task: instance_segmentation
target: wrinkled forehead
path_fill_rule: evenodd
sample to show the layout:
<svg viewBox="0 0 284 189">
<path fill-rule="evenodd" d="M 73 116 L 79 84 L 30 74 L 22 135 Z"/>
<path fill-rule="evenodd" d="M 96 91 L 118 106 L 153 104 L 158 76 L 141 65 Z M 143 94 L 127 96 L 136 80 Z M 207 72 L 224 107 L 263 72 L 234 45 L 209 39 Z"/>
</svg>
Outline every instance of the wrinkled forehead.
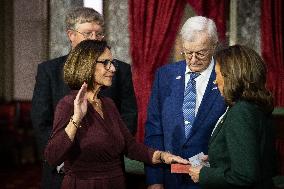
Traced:
<svg viewBox="0 0 284 189">
<path fill-rule="evenodd" d="M 191 40 L 183 40 L 182 43 L 183 48 L 190 51 L 198 51 L 200 50 L 212 48 L 213 45 L 211 39 L 210 41 L 210 37 L 205 33 L 198 33 L 200 34 L 196 34 Z"/>
<path fill-rule="evenodd" d="M 75 24 L 90 23 L 94 22 L 98 24 L 99 25 L 103 26 L 103 22 L 102 24 L 101 21 L 93 18 L 93 17 L 88 18 L 82 17 L 77 17 L 79 18 L 75 19 Z"/>
<path fill-rule="evenodd" d="M 95 17 L 87 16 L 89 17 L 80 16 L 76 18 L 73 21 L 74 26 L 77 27 L 79 27 L 77 26 L 85 23 L 90 23 L 95 24 L 101 27 L 103 27 L 103 23 L 104 24 L 101 20 L 99 20 Z"/>
<path fill-rule="evenodd" d="M 85 22 L 83 23 L 79 23 L 75 25 L 75 29 L 79 29 L 92 30 L 98 31 L 99 30 L 103 30 L 103 27 L 96 22 Z"/>
</svg>

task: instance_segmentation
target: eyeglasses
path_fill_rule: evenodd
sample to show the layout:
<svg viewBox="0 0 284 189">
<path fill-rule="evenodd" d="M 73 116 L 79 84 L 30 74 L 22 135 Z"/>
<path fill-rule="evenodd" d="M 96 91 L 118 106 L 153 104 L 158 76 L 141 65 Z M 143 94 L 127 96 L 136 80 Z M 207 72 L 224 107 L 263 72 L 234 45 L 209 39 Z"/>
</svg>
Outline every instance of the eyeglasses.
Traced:
<svg viewBox="0 0 284 189">
<path fill-rule="evenodd" d="M 72 30 L 74 31 L 82 35 L 84 35 L 82 36 L 86 39 L 92 39 L 95 35 L 96 39 L 102 39 L 104 38 L 104 34 L 101 32 L 97 32 L 93 31 L 89 32 L 80 32 L 74 29 Z"/>
<path fill-rule="evenodd" d="M 103 64 L 105 69 L 108 71 L 109 70 L 110 70 L 112 64 L 114 66 L 117 71 L 117 62 L 114 60 L 105 59 L 107 60 L 99 61 L 98 60 L 95 62 Z"/>
<path fill-rule="evenodd" d="M 210 52 L 211 49 L 205 49 L 207 50 L 202 50 L 195 52 L 193 52 L 185 51 L 181 53 L 187 58 L 190 59 L 192 59 L 193 55 L 195 55 L 196 59 L 200 60 L 204 60 L 205 59 L 209 56 Z"/>
</svg>

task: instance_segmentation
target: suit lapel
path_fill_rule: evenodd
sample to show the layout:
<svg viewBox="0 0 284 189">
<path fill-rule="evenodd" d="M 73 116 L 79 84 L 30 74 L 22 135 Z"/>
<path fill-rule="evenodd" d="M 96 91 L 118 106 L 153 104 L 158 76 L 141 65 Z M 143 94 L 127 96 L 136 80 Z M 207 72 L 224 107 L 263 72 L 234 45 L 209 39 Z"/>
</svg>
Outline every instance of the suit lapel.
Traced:
<svg viewBox="0 0 284 189">
<path fill-rule="evenodd" d="M 226 119 L 227 115 L 227 112 L 222 119 L 220 121 L 213 132 L 211 138 L 210 136 L 209 144 L 213 142 L 211 141 L 215 141 L 214 140 L 218 134 L 221 129 L 222 129 L 224 121 Z"/>
<path fill-rule="evenodd" d="M 219 91 L 217 87 L 214 83 L 215 78 L 215 74 L 214 69 L 212 72 L 209 80 L 201 103 L 196 117 L 196 122 L 195 120 L 194 126 L 198 124 L 201 124 L 204 119 L 210 114 L 208 113 L 212 110 L 211 106 L 212 107 L 215 101 L 215 98 L 219 96 Z"/>
<path fill-rule="evenodd" d="M 179 112 L 182 112 L 182 106 L 184 97 L 184 93 L 185 77 L 185 68 L 186 64 L 184 63 L 177 68 L 176 74 L 173 79 L 172 90 L 171 96 L 173 100 L 172 101 L 174 102 L 173 105 L 178 108 Z M 175 110 L 174 108 L 173 110 Z"/>
<path fill-rule="evenodd" d="M 176 74 L 173 74 L 171 79 L 172 81 L 170 86 L 171 88 L 171 93 L 169 97 L 165 101 L 167 105 L 165 106 L 170 110 L 168 115 L 167 118 L 168 123 L 171 123 L 171 126 L 166 128 L 168 133 L 175 133 L 171 136 L 173 137 L 173 141 L 177 142 L 178 141 L 183 142 L 185 138 L 184 137 L 183 116 L 182 107 L 184 95 L 184 94 L 185 71 L 186 65 L 185 60 L 176 66 L 174 72 Z"/>
</svg>

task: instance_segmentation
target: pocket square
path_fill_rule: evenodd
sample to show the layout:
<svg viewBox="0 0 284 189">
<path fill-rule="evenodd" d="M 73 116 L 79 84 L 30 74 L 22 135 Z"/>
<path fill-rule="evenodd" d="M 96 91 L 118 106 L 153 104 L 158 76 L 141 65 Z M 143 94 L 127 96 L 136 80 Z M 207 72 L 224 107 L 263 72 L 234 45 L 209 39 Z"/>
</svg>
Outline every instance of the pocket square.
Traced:
<svg viewBox="0 0 284 189">
<path fill-rule="evenodd" d="M 214 90 L 219 89 L 217 87 L 213 87 L 212 90 Z"/>
</svg>

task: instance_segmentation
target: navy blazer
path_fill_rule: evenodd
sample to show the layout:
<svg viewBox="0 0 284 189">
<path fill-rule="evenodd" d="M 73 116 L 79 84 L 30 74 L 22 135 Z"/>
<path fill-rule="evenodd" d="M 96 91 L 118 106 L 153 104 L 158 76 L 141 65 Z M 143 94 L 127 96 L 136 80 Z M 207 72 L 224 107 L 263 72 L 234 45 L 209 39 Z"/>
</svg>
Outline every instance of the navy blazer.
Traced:
<svg viewBox="0 0 284 189">
<path fill-rule="evenodd" d="M 184 121 L 182 108 L 184 97 L 186 61 L 181 61 L 176 63 L 163 66 L 157 71 L 148 108 L 147 119 L 145 129 L 145 144 L 151 147 L 162 150 L 171 152 L 184 158 L 188 158 L 198 153 L 203 152 L 207 155 L 208 147 L 208 142 L 212 131 L 218 119 L 224 112 L 226 108 L 223 98 L 213 81 L 214 81 L 216 76 L 214 69 L 212 72 L 195 120 L 193 124 L 191 132 L 188 138 L 185 138 L 184 129 Z M 189 175 L 171 174 L 168 166 L 146 166 L 147 184 L 164 184 L 166 188 L 181 188 L 195 185 L 190 179 Z"/>
</svg>

